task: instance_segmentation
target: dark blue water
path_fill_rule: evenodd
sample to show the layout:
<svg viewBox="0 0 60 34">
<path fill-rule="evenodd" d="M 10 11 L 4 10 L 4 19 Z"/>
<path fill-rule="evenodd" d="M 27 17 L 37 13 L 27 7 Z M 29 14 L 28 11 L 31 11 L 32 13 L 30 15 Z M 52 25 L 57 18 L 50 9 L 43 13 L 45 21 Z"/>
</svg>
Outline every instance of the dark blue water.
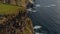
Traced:
<svg viewBox="0 0 60 34">
<path fill-rule="evenodd" d="M 42 28 L 41 32 L 43 32 L 43 31 L 47 33 L 45 34 L 60 34 L 60 16 L 59 12 L 56 7 L 57 7 L 56 2 L 56 0 L 36 0 L 35 3 L 35 4 L 39 4 L 41 6 L 39 7 L 35 7 L 35 10 L 38 12 L 29 12 L 29 17 L 32 19 L 34 27 L 35 25 L 39 25 L 43 27 Z M 58 12 L 57 13 L 57 11 L 58 11 Z"/>
</svg>

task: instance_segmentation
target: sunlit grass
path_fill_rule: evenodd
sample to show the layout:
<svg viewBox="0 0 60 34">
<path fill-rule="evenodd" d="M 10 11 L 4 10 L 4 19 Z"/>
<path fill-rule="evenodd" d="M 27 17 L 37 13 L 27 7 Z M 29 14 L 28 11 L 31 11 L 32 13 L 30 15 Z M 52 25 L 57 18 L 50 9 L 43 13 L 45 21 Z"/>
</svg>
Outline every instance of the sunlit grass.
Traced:
<svg viewBox="0 0 60 34">
<path fill-rule="evenodd" d="M 23 7 L 15 6 L 7 4 L 1 4 L 0 2 L 0 14 L 4 15 L 5 14 L 15 14 L 19 11 L 18 10 L 22 11 L 22 14 L 24 10 L 25 12 L 26 8 L 24 7 L 25 6 L 25 2 L 27 2 L 27 0 L 23 0 L 25 1 L 22 0 L 18 2 L 20 2 L 20 5 Z M 23 5 L 23 6 L 22 6 L 22 5 Z"/>
<path fill-rule="evenodd" d="M 1 4 L 0 2 L 0 14 L 3 14 L 1 15 L 6 14 L 12 14 L 17 13 L 17 11 L 19 8 L 20 7 L 16 6 L 5 4 Z"/>
</svg>

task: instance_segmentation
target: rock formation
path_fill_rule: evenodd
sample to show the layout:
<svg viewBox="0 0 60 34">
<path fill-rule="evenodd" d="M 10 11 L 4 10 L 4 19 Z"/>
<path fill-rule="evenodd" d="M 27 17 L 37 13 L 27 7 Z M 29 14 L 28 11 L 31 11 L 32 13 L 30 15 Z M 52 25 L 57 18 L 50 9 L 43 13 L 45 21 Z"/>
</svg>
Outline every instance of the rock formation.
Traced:
<svg viewBox="0 0 60 34">
<path fill-rule="evenodd" d="M 28 17 L 25 13 L 21 14 L 21 13 L 17 15 L 5 15 L 1 18 L 0 19 L 0 33 L 3 34 L 33 34 L 34 33 L 33 30 L 32 22 L 30 18 L 28 18 Z"/>
<path fill-rule="evenodd" d="M 17 10 L 18 13 L 15 13 L 15 14 L 7 14 L 6 16 L 4 13 L 3 15 L 0 15 L 0 34 L 34 34 L 33 25 L 32 25 L 32 22 L 31 19 L 27 16 L 27 11 L 26 11 L 26 4 L 25 4 L 25 1 L 24 2 L 21 0 L 20 3 L 21 6 L 20 7 L 22 7 L 22 8 L 20 8 L 19 10 Z M 15 1 L 18 1 L 18 0 L 15 0 L 15 1 L 14 0 L 11 0 L 9 1 L 9 4 L 12 4 L 13 3 L 14 5 Z M 5 1 L 6 1 L 6 0 L 3 1 L 1 0 L 0 1 L 2 1 L 3 3 L 6 3 Z M 17 5 L 20 5 L 16 2 Z M 10 2 L 10 1 L 12 1 Z M 7 0 L 8 1 L 8 0 Z M 22 4 L 23 3 L 23 4 Z M 7 9 L 8 10 L 8 9 Z M 15 9 L 16 10 L 16 9 Z M 12 11 L 12 10 L 11 11 Z M 4 11 L 3 12 L 4 12 Z"/>
</svg>

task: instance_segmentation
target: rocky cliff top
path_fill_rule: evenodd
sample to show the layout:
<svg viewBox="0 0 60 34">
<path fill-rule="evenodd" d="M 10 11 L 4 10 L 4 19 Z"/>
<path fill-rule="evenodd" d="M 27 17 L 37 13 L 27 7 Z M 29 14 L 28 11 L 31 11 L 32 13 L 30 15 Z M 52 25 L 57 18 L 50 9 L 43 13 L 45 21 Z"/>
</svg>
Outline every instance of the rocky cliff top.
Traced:
<svg viewBox="0 0 60 34">
<path fill-rule="evenodd" d="M 11 14 L 15 14 L 19 13 L 19 11 L 23 13 L 24 12 L 27 10 L 23 7 L 20 7 L 11 5 L 3 4 L 0 3 L 0 15 L 6 15 Z"/>
<path fill-rule="evenodd" d="M 34 32 L 32 22 L 31 20 L 27 15 L 26 5 L 25 0 L 24 1 L 22 0 L 21 1 L 17 0 L 0 0 L 1 4 L 0 2 L 0 34 L 34 34 Z M 16 3 L 16 5 L 12 5 L 12 4 Z M 17 2 L 15 2 L 15 1 L 16 1 Z M 2 5 L 2 3 L 3 3 L 3 4 Z M 23 3 L 23 4 L 22 5 L 22 3 Z M 17 7 L 17 5 L 18 5 L 18 6 Z"/>
</svg>

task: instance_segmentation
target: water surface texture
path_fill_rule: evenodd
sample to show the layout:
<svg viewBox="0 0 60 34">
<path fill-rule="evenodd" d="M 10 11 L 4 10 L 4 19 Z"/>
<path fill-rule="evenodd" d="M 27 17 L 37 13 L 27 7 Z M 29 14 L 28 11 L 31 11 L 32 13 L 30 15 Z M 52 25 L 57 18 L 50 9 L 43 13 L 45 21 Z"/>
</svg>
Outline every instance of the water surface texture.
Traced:
<svg viewBox="0 0 60 34">
<path fill-rule="evenodd" d="M 38 31 L 39 32 L 45 33 L 44 32 L 46 33 L 44 34 L 60 34 L 60 1 L 59 3 L 60 0 L 36 0 L 35 3 L 36 7 L 35 5 L 35 12 L 30 12 L 30 18 L 32 19 L 34 27 L 35 26 L 37 25 L 42 26 L 42 30 Z"/>
</svg>

